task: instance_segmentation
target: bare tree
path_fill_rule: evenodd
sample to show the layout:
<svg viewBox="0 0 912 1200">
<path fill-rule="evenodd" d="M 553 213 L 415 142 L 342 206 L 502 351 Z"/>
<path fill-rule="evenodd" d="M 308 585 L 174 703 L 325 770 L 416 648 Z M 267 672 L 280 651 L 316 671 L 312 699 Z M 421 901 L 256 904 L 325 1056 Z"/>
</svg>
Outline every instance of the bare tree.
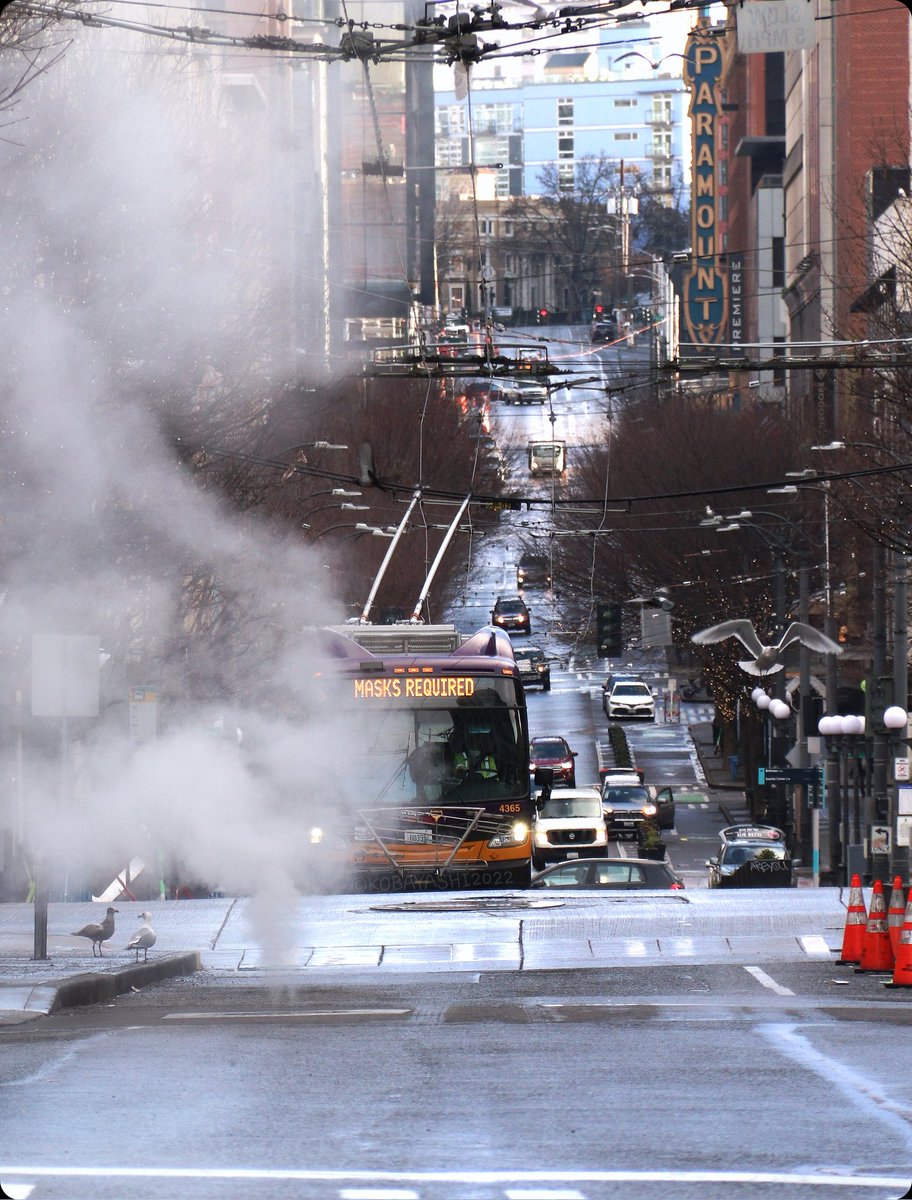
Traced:
<svg viewBox="0 0 912 1200">
<path fill-rule="evenodd" d="M 594 293 L 614 290 L 620 262 L 620 222 L 608 222 L 607 201 L 618 190 L 620 179 L 618 164 L 602 155 L 585 157 L 577 162 L 572 186 L 564 179 L 558 164 L 547 164 L 540 173 L 541 195 L 518 198 L 513 207 L 513 215 L 518 224 L 517 240 L 522 240 L 528 252 L 538 251 L 550 261 L 554 274 L 554 292 L 559 307 L 589 319 Z"/>
</svg>

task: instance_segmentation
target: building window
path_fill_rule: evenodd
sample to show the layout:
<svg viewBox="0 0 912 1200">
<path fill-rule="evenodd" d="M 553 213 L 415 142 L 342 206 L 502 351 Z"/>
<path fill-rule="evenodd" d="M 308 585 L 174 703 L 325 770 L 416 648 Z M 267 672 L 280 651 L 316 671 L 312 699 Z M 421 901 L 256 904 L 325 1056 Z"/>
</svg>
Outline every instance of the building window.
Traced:
<svg viewBox="0 0 912 1200">
<path fill-rule="evenodd" d="M 574 163 L 560 163 L 558 166 L 558 183 L 560 191 L 573 191 L 575 180 Z"/>
<path fill-rule="evenodd" d="M 514 224 L 512 220 L 503 220 L 501 224 L 501 237 L 505 238 L 514 236 Z"/>
<path fill-rule="evenodd" d="M 494 232 L 494 223 L 493 219 L 485 217 L 480 217 L 478 223 L 479 233 L 483 236 L 491 236 Z"/>
<path fill-rule="evenodd" d="M 651 114 L 652 120 L 661 123 L 670 123 L 672 119 L 671 108 L 671 96 L 653 96 Z"/>
<path fill-rule="evenodd" d="M 621 132 L 616 132 L 614 135 L 614 141 L 631 141 L 638 140 L 638 135 L 636 132 L 626 131 Z"/>
<path fill-rule="evenodd" d="M 785 265 L 784 238 L 773 236 L 772 241 L 772 286 L 780 290 L 785 287 Z"/>
<path fill-rule="evenodd" d="M 574 101 L 571 99 L 559 99 L 557 103 L 557 117 L 559 126 L 574 125 Z"/>
<path fill-rule="evenodd" d="M 502 255 L 502 269 L 507 274 L 512 274 L 515 269 L 515 256 L 511 253 Z"/>
<path fill-rule="evenodd" d="M 621 99 L 615 99 L 613 102 L 615 108 L 628 108 L 636 106 L 636 100 L 629 98 L 623 98 Z"/>
<path fill-rule="evenodd" d="M 564 158 L 573 157 L 574 151 L 574 137 L 571 133 L 570 135 L 561 135 L 558 139 L 558 153 L 559 157 Z"/>
</svg>

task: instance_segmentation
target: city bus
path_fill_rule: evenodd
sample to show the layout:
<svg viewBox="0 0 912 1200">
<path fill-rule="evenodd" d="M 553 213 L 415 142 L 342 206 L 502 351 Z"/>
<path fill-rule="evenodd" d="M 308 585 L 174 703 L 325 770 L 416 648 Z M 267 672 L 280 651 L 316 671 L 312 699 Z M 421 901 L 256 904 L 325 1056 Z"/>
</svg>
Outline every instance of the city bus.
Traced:
<svg viewBox="0 0 912 1200">
<path fill-rule="evenodd" d="M 452 625 L 399 624 L 378 626 L 355 624 L 328 628 L 321 633 L 328 666 L 321 672 L 345 746 L 345 759 L 336 774 L 338 795 L 326 797 L 321 849 L 349 879 L 355 891 L 394 891 L 436 887 L 525 887 L 531 880 L 531 811 L 528 726 L 523 688 L 508 635 L 489 626 L 465 638 Z"/>
</svg>

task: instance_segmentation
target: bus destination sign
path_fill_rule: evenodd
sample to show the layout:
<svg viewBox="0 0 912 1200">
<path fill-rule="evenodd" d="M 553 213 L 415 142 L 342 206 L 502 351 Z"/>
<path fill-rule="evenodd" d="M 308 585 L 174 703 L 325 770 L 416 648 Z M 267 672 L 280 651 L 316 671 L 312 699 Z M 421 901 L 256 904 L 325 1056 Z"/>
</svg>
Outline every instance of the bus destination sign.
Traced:
<svg viewBox="0 0 912 1200">
<path fill-rule="evenodd" d="M 353 698 L 357 701 L 365 700 L 374 701 L 396 700 L 453 699 L 469 698 L 475 694 L 477 679 L 471 676 L 457 675 L 434 676 L 430 675 L 398 675 L 370 678 L 358 678 L 353 680 Z"/>
</svg>

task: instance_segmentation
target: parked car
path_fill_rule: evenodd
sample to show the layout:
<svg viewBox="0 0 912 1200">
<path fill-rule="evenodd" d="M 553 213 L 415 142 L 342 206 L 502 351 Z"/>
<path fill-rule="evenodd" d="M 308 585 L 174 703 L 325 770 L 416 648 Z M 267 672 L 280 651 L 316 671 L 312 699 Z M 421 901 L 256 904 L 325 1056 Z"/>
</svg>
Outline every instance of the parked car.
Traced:
<svg viewBox="0 0 912 1200">
<path fill-rule="evenodd" d="M 789 887 L 792 882 L 792 864 L 787 845 L 786 834 L 775 826 L 729 826 L 720 832 L 721 844 L 718 854 L 705 862 L 709 872 L 708 882 L 709 888 L 734 887 Z"/>
<path fill-rule="evenodd" d="M 530 741 L 530 770 L 533 774 L 539 768 L 547 768 L 553 771 L 553 784 L 565 784 L 573 789 L 576 784 L 575 761 L 578 753 L 571 749 L 565 738 L 555 735 L 533 737 Z"/>
<path fill-rule="evenodd" d="M 609 835 L 616 837 L 626 836 L 637 837 L 639 828 L 647 818 L 658 818 L 658 809 L 646 786 L 631 779 L 629 775 L 607 775 L 602 779 L 601 790 L 603 811 Z"/>
<path fill-rule="evenodd" d="M 526 646 L 521 648 L 517 647 L 513 653 L 519 670 L 520 677 L 525 687 L 540 686 L 544 692 L 551 689 L 550 664 L 542 649 L 535 646 Z"/>
<path fill-rule="evenodd" d="M 594 788 L 564 790 L 557 792 L 546 789 L 536 801 L 532 830 L 532 861 L 535 869 L 539 870 L 550 862 L 562 862 L 581 854 L 606 853 L 608 839 L 598 790 Z"/>
<path fill-rule="evenodd" d="M 605 711 L 608 719 L 632 719 L 655 720 L 655 699 L 651 690 L 644 681 L 620 681 L 614 685 L 605 702 Z"/>
<path fill-rule="evenodd" d="M 533 380 L 519 379 L 512 381 L 510 388 L 504 397 L 506 403 L 515 405 L 546 404 L 548 400 L 548 391 L 546 386 Z"/>
<path fill-rule="evenodd" d="M 532 888 L 585 888 L 615 890 L 684 890 L 685 884 L 668 863 L 636 858 L 607 858 L 583 858 L 571 860 L 548 867 L 533 876 L 531 884 Z"/>
<path fill-rule="evenodd" d="M 493 624 L 508 631 L 513 631 L 531 634 L 531 621 L 529 611 L 523 599 L 517 596 L 502 596 L 497 598 L 491 613 L 491 619 Z"/>
</svg>

